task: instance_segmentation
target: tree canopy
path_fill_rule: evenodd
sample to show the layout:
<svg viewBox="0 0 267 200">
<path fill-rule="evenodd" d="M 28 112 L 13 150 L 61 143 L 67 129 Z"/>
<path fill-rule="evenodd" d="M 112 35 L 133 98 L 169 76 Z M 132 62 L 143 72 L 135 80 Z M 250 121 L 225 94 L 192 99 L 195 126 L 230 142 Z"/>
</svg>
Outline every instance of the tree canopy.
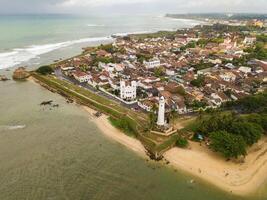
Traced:
<svg viewBox="0 0 267 200">
<path fill-rule="evenodd" d="M 211 144 L 211 148 L 215 151 L 220 153 L 224 155 L 224 157 L 228 158 L 237 158 L 240 156 L 245 156 L 246 154 L 246 144 L 244 140 L 241 136 L 231 134 L 225 131 L 216 131 L 218 132 L 213 132 L 210 134 Z"/>
<path fill-rule="evenodd" d="M 50 74 L 54 72 L 53 68 L 50 66 L 43 66 L 39 67 L 36 71 L 36 72 L 41 74 L 44 75 Z"/>
</svg>

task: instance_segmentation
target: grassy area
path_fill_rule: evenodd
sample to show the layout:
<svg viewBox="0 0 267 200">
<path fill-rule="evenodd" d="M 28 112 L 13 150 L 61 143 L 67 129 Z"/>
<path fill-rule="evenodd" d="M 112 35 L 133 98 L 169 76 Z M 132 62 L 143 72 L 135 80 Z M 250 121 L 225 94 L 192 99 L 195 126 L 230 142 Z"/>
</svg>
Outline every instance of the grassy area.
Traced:
<svg viewBox="0 0 267 200">
<path fill-rule="evenodd" d="M 158 31 L 160 32 L 152 33 L 137 34 L 133 34 L 129 36 L 135 39 L 142 39 L 151 38 L 166 37 L 171 37 L 175 36 L 176 32 L 177 31 Z"/>
<path fill-rule="evenodd" d="M 138 133 L 137 133 L 135 128 L 131 125 L 133 125 L 131 121 L 130 121 L 126 118 L 122 118 L 118 119 L 111 117 L 108 118 L 111 124 L 115 127 L 121 130 L 127 135 L 131 137 L 138 137 Z"/>
</svg>

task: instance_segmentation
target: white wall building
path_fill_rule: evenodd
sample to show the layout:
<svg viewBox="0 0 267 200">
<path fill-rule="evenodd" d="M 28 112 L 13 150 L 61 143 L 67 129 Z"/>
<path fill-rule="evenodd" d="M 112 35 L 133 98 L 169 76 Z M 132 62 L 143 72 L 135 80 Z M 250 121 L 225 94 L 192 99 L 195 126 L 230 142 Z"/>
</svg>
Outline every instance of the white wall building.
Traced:
<svg viewBox="0 0 267 200">
<path fill-rule="evenodd" d="M 242 42 L 245 44 L 251 45 L 252 44 L 256 42 L 256 37 L 245 37 L 244 41 Z"/>
<path fill-rule="evenodd" d="M 80 83 L 84 83 L 89 81 L 91 78 L 92 77 L 88 74 L 84 72 L 76 71 L 78 72 L 73 73 L 74 78 L 80 82 Z"/>
<path fill-rule="evenodd" d="M 164 126 L 165 124 L 165 98 L 162 96 L 159 101 L 159 105 L 158 116 L 157 125 L 160 126 Z"/>
<path fill-rule="evenodd" d="M 147 69 L 152 69 L 160 66 L 161 64 L 160 60 L 157 58 L 153 58 L 155 59 L 152 59 L 148 61 L 144 61 L 143 63 Z"/>
<path fill-rule="evenodd" d="M 246 73 L 244 74 L 251 73 L 252 69 L 249 67 L 245 67 L 243 66 L 238 69 L 240 72 Z"/>
<path fill-rule="evenodd" d="M 136 98 L 137 85 L 136 81 L 127 82 L 125 81 L 120 81 L 120 98 L 124 100 L 131 101 L 135 100 Z"/>
</svg>

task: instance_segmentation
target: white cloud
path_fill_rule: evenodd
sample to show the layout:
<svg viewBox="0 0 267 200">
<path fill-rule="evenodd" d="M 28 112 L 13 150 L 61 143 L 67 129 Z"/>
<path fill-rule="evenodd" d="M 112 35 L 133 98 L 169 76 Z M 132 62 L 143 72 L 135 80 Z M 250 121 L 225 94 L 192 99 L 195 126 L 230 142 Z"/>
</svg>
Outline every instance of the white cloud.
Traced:
<svg viewBox="0 0 267 200">
<path fill-rule="evenodd" d="M 86 12 L 97 12 L 101 11 L 109 13 L 110 12 L 129 12 L 133 13 L 138 12 L 149 12 L 149 11 L 165 13 L 168 12 L 178 13 L 199 12 L 262 12 L 262 13 L 267 11 L 267 0 L 0 0 L 0 12 L 13 12 L 17 13 L 30 12 L 60 12 L 79 13 Z"/>
<path fill-rule="evenodd" d="M 129 4 L 144 3 L 151 2 L 155 2 L 158 0 L 115 0 L 117 1 L 111 0 L 67 0 L 60 5 L 68 7 L 69 6 L 75 6 L 79 7 L 86 6 L 92 7 L 97 6 L 110 6 L 114 5 Z"/>
</svg>

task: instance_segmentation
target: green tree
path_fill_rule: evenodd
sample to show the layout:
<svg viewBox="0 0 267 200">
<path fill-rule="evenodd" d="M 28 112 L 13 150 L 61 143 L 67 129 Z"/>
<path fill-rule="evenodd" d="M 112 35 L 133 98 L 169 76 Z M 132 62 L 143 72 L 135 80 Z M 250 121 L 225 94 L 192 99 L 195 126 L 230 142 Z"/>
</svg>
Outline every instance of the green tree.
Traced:
<svg viewBox="0 0 267 200">
<path fill-rule="evenodd" d="M 251 146 L 252 145 L 257 142 L 261 137 L 263 133 L 263 130 L 261 126 L 257 124 L 248 122 L 234 122 L 232 125 L 232 126 L 229 131 L 230 132 L 231 130 L 231 133 L 242 136 L 247 145 Z"/>
<path fill-rule="evenodd" d="M 255 123 L 259 125 L 266 131 L 267 131 L 267 114 L 260 114 L 255 113 L 251 114 L 245 117 L 245 121 L 246 120 L 249 122 Z"/>
<path fill-rule="evenodd" d="M 246 144 L 242 136 L 236 135 L 231 134 L 225 131 L 216 131 L 218 132 L 213 132 L 210 134 L 211 144 L 211 148 L 215 151 L 220 153 L 226 157 L 227 159 L 232 158 L 237 158 L 240 156 L 244 156 L 247 154 L 246 151 Z"/>
<path fill-rule="evenodd" d="M 200 87 L 204 86 L 205 84 L 205 77 L 203 76 L 198 76 L 198 78 L 193 80 L 193 81 L 190 82 L 190 84 L 194 86 L 199 88 Z"/>
<path fill-rule="evenodd" d="M 165 71 L 164 67 L 158 67 L 154 69 L 154 73 L 156 77 L 160 77 L 164 75 Z"/>
<path fill-rule="evenodd" d="M 53 68 L 50 66 L 43 66 L 39 67 L 36 71 L 36 72 L 41 74 L 44 75 L 50 74 L 54 72 Z"/>
<path fill-rule="evenodd" d="M 188 147 L 189 143 L 188 143 L 187 139 L 180 137 L 179 136 L 176 142 L 176 146 L 181 148 L 185 148 Z"/>
</svg>

